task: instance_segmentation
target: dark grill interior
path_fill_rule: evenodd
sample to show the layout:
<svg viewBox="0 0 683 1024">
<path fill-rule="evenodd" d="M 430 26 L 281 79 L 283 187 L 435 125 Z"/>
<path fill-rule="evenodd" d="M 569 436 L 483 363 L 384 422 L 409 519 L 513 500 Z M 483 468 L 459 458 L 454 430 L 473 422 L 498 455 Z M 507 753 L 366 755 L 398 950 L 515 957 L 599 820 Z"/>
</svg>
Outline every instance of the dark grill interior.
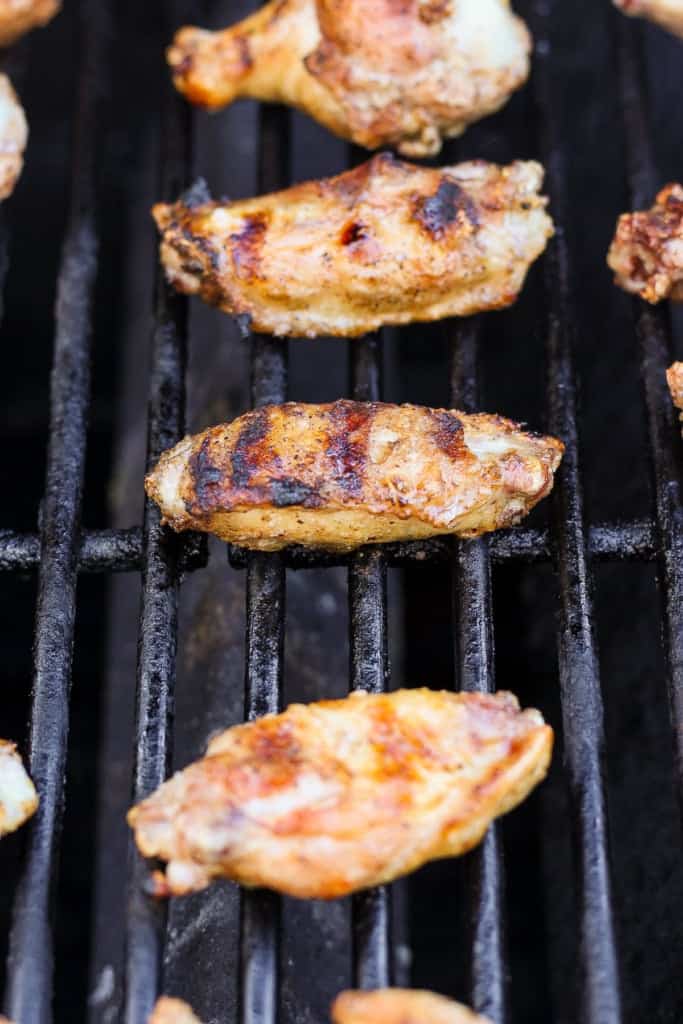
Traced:
<svg viewBox="0 0 683 1024">
<path fill-rule="evenodd" d="M 557 235 L 513 310 L 480 318 L 394 331 L 358 342 L 243 340 L 229 319 L 172 295 L 159 277 L 149 207 L 155 198 L 173 198 L 200 172 L 216 194 L 248 195 L 339 169 L 363 158 L 299 115 L 243 103 L 214 118 L 192 112 L 169 88 L 162 47 L 184 20 L 218 26 L 247 13 L 247 3 L 110 4 L 89 0 L 15 47 L 5 62 L 26 102 L 33 133 L 26 172 L 15 197 L 2 210 L 5 528 L 0 534 L 6 680 L 0 734 L 22 741 L 30 719 L 30 766 L 42 797 L 39 816 L 0 848 L 0 951 L 7 951 L 5 1013 L 19 1024 L 58 1021 L 143 1023 L 161 989 L 187 998 L 205 1022 L 320 1022 L 341 987 L 413 982 L 467 999 L 497 1022 L 675 1022 L 683 1016 L 680 954 L 683 883 L 677 801 L 683 759 L 683 548 L 679 482 L 680 436 L 663 375 L 680 340 L 680 324 L 614 290 L 603 260 L 618 211 L 650 204 L 658 185 L 680 176 L 680 43 L 655 29 L 625 20 L 604 3 L 517 2 L 537 41 L 532 79 L 503 112 L 446 147 L 439 162 L 538 156 L 544 163 Z M 430 866 L 405 882 L 334 904 L 303 904 L 222 884 L 165 908 L 144 895 L 145 865 L 129 852 L 125 807 L 160 784 L 169 770 L 199 755 L 212 731 L 290 702 L 403 684 L 483 690 L 507 687 L 544 712 L 559 734 L 551 778 L 465 859 Z M 338 559 L 299 550 L 280 555 L 250 554 L 160 529 L 156 508 L 147 505 L 140 527 L 142 469 L 184 432 L 285 397 L 322 402 L 345 394 L 501 412 L 560 435 L 569 445 L 553 496 L 522 527 L 475 542 L 402 544 Z M 46 388 L 52 334 L 55 347 L 49 406 Z M 29 656 L 33 600 L 36 606 L 33 668 Z"/>
</svg>

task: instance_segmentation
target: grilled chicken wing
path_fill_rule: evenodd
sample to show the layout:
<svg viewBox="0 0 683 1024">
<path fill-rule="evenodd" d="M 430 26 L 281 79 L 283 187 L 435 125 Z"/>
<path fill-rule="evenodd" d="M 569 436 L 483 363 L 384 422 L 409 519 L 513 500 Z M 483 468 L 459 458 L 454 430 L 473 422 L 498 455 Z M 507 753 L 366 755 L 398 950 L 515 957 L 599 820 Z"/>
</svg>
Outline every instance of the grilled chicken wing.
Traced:
<svg viewBox="0 0 683 1024">
<path fill-rule="evenodd" d="M 0 837 L 16 830 L 35 813 L 38 806 L 38 797 L 33 784 L 25 770 L 14 743 L 0 740 Z"/>
<path fill-rule="evenodd" d="M 468 1008 L 442 996 L 426 991 L 393 988 L 370 991 L 347 991 L 340 994 L 333 1004 L 331 1012 L 333 1024 L 491 1024 L 488 1019 L 476 1014 Z"/>
<path fill-rule="evenodd" d="M 256 549 L 275 550 L 295 543 L 346 551 L 363 544 L 423 538 L 448 533 L 471 537 L 517 522 L 552 489 L 553 475 L 561 459 L 564 445 L 554 438 L 524 433 L 518 425 L 501 417 L 414 406 L 340 401 L 325 405 L 287 404 L 262 408 L 182 441 L 164 455 L 146 481 L 147 494 L 160 506 L 165 520 L 176 530 L 199 529 L 216 534 L 221 539 Z"/>
<path fill-rule="evenodd" d="M 667 381 L 674 405 L 681 411 L 681 419 L 683 422 L 683 362 L 675 362 L 667 369 Z"/>
<path fill-rule="evenodd" d="M 148 1024 L 201 1024 L 201 1023 L 187 1004 L 181 1000 L 173 998 L 163 997 L 157 1001 L 152 1014 L 149 1019 Z"/>
<path fill-rule="evenodd" d="M 248 886 L 266 886 L 299 898 L 334 898 L 399 877 L 430 860 L 460 854 L 477 845 L 492 820 L 517 805 L 546 774 L 552 749 L 552 732 L 535 709 L 521 712 L 513 695 L 454 694 L 421 689 L 376 696 L 358 692 L 343 700 L 290 706 L 286 712 L 229 729 L 211 741 L 205 757 L 179 773 L 127 815 L 141 853 L 168 861 L 166 876 L 156 873 L 157 894 L 181 894 L 204 888 L 214 877 L 227 877 Z"/>
<path fill-rule="evenodd" d="M 28 127 L 24 111 L 8 77 L 0 73 L 0 200 L 7 198 L 12 192 L 23 168 L 23 157 L 28 137 Z"/>
<path fill-rule="evenodd" d="M 616 6 L 628 15 L 644 17 L 656 23 L 675 34 L 683 38 L 683 0 L 614 0 Z"/>
<path fill-rule="evenodd" d="M 479 161 L 439 169 L 417 167 L 382 153 L 361 166 L 335 177 L 294 186 L 284 191 L 244 201 L 213 203 L 197 188 L 173 205 L 157 204 L 152 211 L 162 235 L 161 257 L 168 279 L 180 291 L 199 296 L 226 312 L 248 318 L 255 330 L 278 335 L 357 336 L 385 325 L 434 320 L 509 306 L 516 300 L 529 267 L 545 247 L 554 227 L 545 210 L 547 200 L 538 194 L 544 170 L 535 162 L 516 162 L 505 168 Z"/>
<path fill-rule="evenodd" d="M 8 46 L 31 29 L 42 26 L 52 19 L 62 5 L 58 0 L 0 0 L 0 47 Z"/>
<path fill-rule="evenodd" d="M 652 304 L 668 298 L 674 301 L 683 301 L 683 186 L 674 183 L 668 185 L 657 194 L 655 205 L 650 210 L 624 214 L 619 218 L 615 236 L 608 254 L 608 264 L 615 273 L 615 282 L 626 291 L 637 294 Z"/>
<path fill-rule="evenodd" d="M 182 28 L 167 54 L 176 87 L 192 101 L 214 110 L 242 97 L 285 103 L 302 109 L 333 132 L 370 149 L 391 145 L 407 156 L 427 156 L 439 152 L 443 138 L 461 134 L 469 124 L 499 109 L 529 75 L 530 37 L 522 21 L 513 15 L 506 0 L 377 0 L 273 0 L 255 14 L 223 32 L 210 32 L 192 27 Z"/>
</svg>

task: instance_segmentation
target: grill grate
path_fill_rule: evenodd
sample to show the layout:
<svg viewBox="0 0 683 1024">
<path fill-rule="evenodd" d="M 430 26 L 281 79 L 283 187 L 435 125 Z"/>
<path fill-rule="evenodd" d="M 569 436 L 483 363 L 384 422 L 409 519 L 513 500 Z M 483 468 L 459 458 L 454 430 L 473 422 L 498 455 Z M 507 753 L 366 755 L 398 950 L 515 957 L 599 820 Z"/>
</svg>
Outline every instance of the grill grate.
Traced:
<svg viewBox="0 0 683 1024">
<path fill-rule="evenodd" d="M 569 258 L 564 234 L 562 145 L 556 133 L 549 68 L 554 58 L 547 26 L 557 4 L 533 0 L 527 13 L 537 44 L 533 78 L 542 151 L 558 233 L 546 257 L 548 429 L 566 440 L 568 449 L 554 491 L 550 529 L 518 528 L 472 542 L 435 541 L 394 545 L 341 557 L 300 550 L 276 555 L 229 550 L 231 565 L 246 569 L 247 626 L 245 712 L 248 719 L 279 709 L 282 688 L 286 568 L 349 566 L 351 686 L 381 692 L 388 683 L 386 568 L 438 562 L 452 565 L 457 684 L 468 691 L 494 690 L 491 565 L 498 562 L 554 563 L 559 580 L 558 652 L 566 763 L 577 849 L 581 976 L 581 1020 L 591 1024 L 617 1024 L 621 1019 L 617 948 L 613 920 L 603 762 L 603 711 L 591 599 L 591 565 L 598 560 L 648 560 L 659 564 L 671 708 L 679 777 L 683 771 L 683 565 L 677 427 L 663 377 L 671 346 L 666 316 L 637 304 L 634 315 L 640 344 L 655 500 L 651 518 L 623 523 L 587 524 L 583 511 L 573 360 Z M 86 531 L 80 527 L 89 391 L 91 315 L 97 260 L 94 172 L 94 146 L 98 93 L 103 77 L 104 3 L 83 3 L 85 28 L 70 215 L 59 274 L 47 479 L 39 535 L 0 531 L 0 571 L 39 571 L 29 765 L 41 794 L 41 808 L 28 832 L 28 849 L 15 904 L 5 1004 L 7 1014 L 23 1024 L 43 1024 L 51 1020 L 52 966 L 52 894 L 60 835 L 77 574 L 142 571 L 136 722 L 134 796 L 138 800 L 158 786 L 169 771 L 179 583 L 184 572 L 205 565 L 207 550 L 202 538 L 174 536 L 160 527 L 157 508 L 148 501 L 142 529 Z M 504 867 L 498 826 L 494 826 L 467 865 L 472 1002 L 497 1024 L 509 1020 L 504 918 Z M 184 380 L 188 334 L 186 301 L 169 291 L 159 274 L 149 401 L 148 463 L 180 437 L 184 427 Z M 280 899 L 259 890 L 242 894 L 240 1020 L 245 1024 L 273 1024 L 277 1020 Z M 144 894 L 145 866 L 131 853 L 127 937 L 125 1021 L 143 1024 L 160 989 L 166 910 Z M 637 207 L 650 201 L 656 180 L 649 146 L 638 45 L 641 28 L 614 14 L 632 201 Z M 390 891 L 383 887 L 353 899 L 353 983 L 367 988 L 391 983 L 393 958 Z M 182 100 L 169 94 L 164 119 L 161 195 L 175 198 L 191 177 L 191 114 Z M 290 115 L 276 107 L 261 111 L 258 189 L 268 191 L 288 183 Z M 456 408 L 477 408 L 479 321 L 451 324 L 451 398 Z M 252 405 L 284 401 L 287 393 L 287 344 L 256 336 L 251 339 Z M 381 397 L 382 339 L 373 337 L 350 344 L 351 393 L 359 400 Z M 166 36 L 188 14 L 170 3 Z"/>
</svg>

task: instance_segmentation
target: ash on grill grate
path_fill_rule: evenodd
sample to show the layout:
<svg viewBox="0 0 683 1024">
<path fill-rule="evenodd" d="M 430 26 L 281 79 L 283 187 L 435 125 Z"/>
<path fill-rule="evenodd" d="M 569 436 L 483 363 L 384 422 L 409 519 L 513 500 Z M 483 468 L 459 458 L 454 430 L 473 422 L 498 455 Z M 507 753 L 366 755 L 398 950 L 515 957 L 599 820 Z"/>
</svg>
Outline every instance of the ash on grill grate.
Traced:
<svg viewBox="0 0 683 1024">
<path fill-rule="evenodd" d="M 46 617 L 66 615 L 78 570 L 120 575 L 80 581 L 62 865 L 56 878 L 56 1020 L 141 1022 L 160 985 L 189 999 L 201 1018 L 252 1022 L 325 1020 L 328 1000 L 347 984 L 409 979 L 473 1001 L 496 1021 L 619 1021 L 619 955 L 623 1019 L 677 1020 L 683 1009 L 676 955 L 683 890 L 667 681 L 672 715 L 680 721 L 680 444 L 661 373 L 669 354 L 668 325 L 614 290 L 603 260 L 617 213 L 675 174 L 682 129 L 671 117 L 671 82 L 680 84 L 680 43 L 593 3 L 518 3 L 540 42 L 533 79 L 503 113 L 478 125 L 444 152 L 443 159 L 540 157 L 549 162 L 549 189 L 562 233 L 515 308 L 477 322 L 386 331 L 381 352 L 373 341 L 352 344 L 351 386 L 344 342 L 291 342 L 289 346 L 289 396 L 309 400 L 379 393 L 382 362 L 386 398 L 446 405 L 454 398 L 543 426 L 547 394 L 552 427 L 581 442 L 578 461 L 573 444 L 552 509 L 540 509 L 524 527 L 469 545 L 438 541 L 336 560 L 301 552 L 251 557 L 213 543 L 205 570 L 200 550 L 159 533 L 152 511 L 141 529 L 147 383 L 143 373 L 156 264 L 149 207 L 158 196 L 159 169 L 169 193 L 204 173 L 214 194 L 253 195 L 258 188 L 339 171 L 347 148 L 303 117 L 241 104 L 213 119 L 190 111 L 171 93 L 161 51 L 176 24 L 186 19 L 219 25 L 246 13 L 246 5 L 170 3 L 159 11 L 126 4 L 82 3 L 86 27 L 98 29 L 110 5 L 112 90 L 94 134 L 94 97 L 86 93 L 77 140 L 75 227 L 90 226 L 88 154 L 98 137 L 100 245 L 94 344 L 96 358 L 82 535 L 75 512 L 56 533 L 53 518 L 79 506 L 86 387 L 70 376 L 71 360 L 86 374 L 89 315 L 60 306 L 54 398 L 78 384 L 61 417 L 53 404 L 52 490 L 38 522 L 52 295 L 64 217 L 45 181 L 63 186 L 70 171 L 64 142 L 79 55 L 101 83 L 107 67 L 80 38 L 74 4 L 43 34 L 22 44 L 32 139 L 25 178 L 1 218 L 13 231 L 6 284 L 4 465 L 8 483 L 0 546 L 10 729 L 21 739 L 30 683 L 27 620 L 32 574 L 42 558 L 43 594 L 58 590 L 59 601 L 38 606 L 33 734 L 49 731 L 38 776 L 54 798 L 37 825 L 0 846 L 0 935 L 9 927 L 10 898 L 28 863 L 17 905 L 5 1008 L 22 1023 L 50 1020 L 50 910 L 38 897 L 50 890 L 49 860 L 55 864 L 70 657 L 68 637 L 45 630 Z M 181 765 L 201 753 L 208 735 L 243 715 L 245 661 L 248 710 L 261 711 L 285 700 L 341 695 L 352 684 L 411 684 L 511 688 L 546 713 L 562 737 L 551 779 L 464 861 L 430 866 L 399 887 L 338 904 L 298 904 L 259 894 L 244 896 L 240 946 L 240 896 L 226 883 L 168 907 L 168 928 L 134 885 L 131 906 L 125 902 L 127 833 L 123 821 L 137 745 L 137 789 L 148 789 L 172 762 Z M 244 342 L 231 320 L 191 303 L 188 324 L 187 425 L 193 430 L 234 415 L 248 405 L 249 354 L 253 354 L 253 401 L 285 395 L 284 348 L 278 342 Z M 152 353 L 153 450 L 182 430 L 184 304 L 162 291 Z M 139 567 L 145 582 L 138 710 L 146 726 L 135 739 L 133 716 Z M 112 521 L 103 510 L 116 400 L 118 407 Z M 645 137 L 653 120 L 661 171 L 652 175 Z M 174 583 L 189 568 L 197 568 L 180 588 L 177 666 Z M 657 565 L 664 611 L 664 659 L 652 562 Z M 652 93 L 644 102 L 638 52 L 642 41 Z M 87 301 L 92 281 L 80 274 L 74 294 Z M 583 405 L 572 385 L 572 362 L 582 381 Z M 44 701 L 46 681 L 62 690 L 55 701 Z M 109 586 L 109 624 L 104 626 L 104 586 Z M 196 152 L 193 169 L 186 156 L 191 132 Z M 99 832 L 89 829 L 97 796 Z M 610 886 L 606 840 L 613 838 Z"/>
</svg>

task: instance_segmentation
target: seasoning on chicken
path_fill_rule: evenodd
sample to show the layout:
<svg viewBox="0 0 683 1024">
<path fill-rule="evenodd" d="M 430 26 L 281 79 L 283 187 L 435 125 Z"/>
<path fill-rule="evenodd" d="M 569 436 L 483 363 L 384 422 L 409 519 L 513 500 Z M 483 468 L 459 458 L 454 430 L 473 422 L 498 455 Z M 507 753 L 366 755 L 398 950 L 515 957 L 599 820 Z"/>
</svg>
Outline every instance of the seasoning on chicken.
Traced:
<svg viewBox="0 0 683 1024">
<path fill-rule="evenodd" d="M 677 35 L 683 37 L 683 0 L 614 0 L 615 4 L 627 15 L 643 17 L 648 19 Z"/>
<path fill-rule="evenodd" d="M 51 20 L 61 7 L 59 0 L 0 0 L 0 47 L 8 46 L 31 29 L 42 26 Z"/>
<path fill-rule="evenodd" d="M 158 1000 L 148 1021 L 148 1024 L 201 1024 L 201 1023 L 187 1004 L 181 1000 L 167 997 L 163 997 Z"/>
<path fill-rule="evenodd" d="M 38 806 L 38 798 L 34 785 L 25 770 L 15 744 L 4 740 L 0 740 L 0 837 L 16 830 L 35 813 Z"/>
<path fill-rule="evenodd" d="M 173 530 L 199 529 L 248 548 L 273 551 L 295 543 L 341 551 L 372 543 L 423 539 L 443 533 L 471 537 L 516 523 L 549 492 L 565 446 L 553 437 L 525 433 L 518 424 L 500 417 L 416 406 L 344 401 L 315 405 L 295 403 L 264 407 L 190 437 L 164 453 L 144 484 Z"/>
<path fill-rule="evenodd" d="M 179 773 L 128 813 L 141 854 L 168 862 L 166 874 L 154 873 L 156 895 L 179 895 L 201 889 L 218 877 L 226 877 L 247 886 L 265 886 L 299 898 L 331 899 L 402 876 L 433 859 L 458 855 L 478 844 L 493 819 L 518 805 L 547 773 L 554 735 L 537 710 L 522 711 L 512 694 L 449 693 L 421 689 L 382 694 L 355 693 L 346 699 L 290 706 L 286 712 L 229 729 L 211 741 L 205 757 Z"/>
<path fill-rule="evenodd" d="M 674 405 L 681 411 L 681 421 L 683 421 L 683 362 L 675 362 L 667 369 L 667 381 Z"/>
<path fill-rule="evenodd" d="M 538 194 L 544 170 L 535 162 L 516 162 L 505 168 L 479 161 L 443 168 L 417 167 L 382 153 L 361 166 L 334 177 L 301 184 L 277 193 L 237 202 L 210 202 L 202 182 L 174 204 L 157 204 L 152 212 L 162 235 L 161 258 L 169 281 L 181 292 L 200 295 L 205 301 L 251 323 L 253 330 L 283 336 L 357 336 L 386 325 L 435 320 L 506 307 L 515 301 L 532 262 L 540 255 L 553 231 L 546 198 Z"/>
<path fill-rule="evenodd" d="M 176 87 L 193 102 L 214 110 L 243 97 L 289 104 L 303 110 L 336 134 L 371 149 L 391 145 L 407 156 L 426 156 L 438 153 L 443 139 L 461 134 L 470 123 L 498 110 L 528 77 L 531 39 L 522 21 L 511 12 L 508 0 L 384 0 L 273 0 L 250 17 L 219 33 L 188 26 L 180 30 L 167 54 Z"/>
<path fill-rule="evenodd" d="M 683 302 L 683 186 L 673 183 L 660 190 L 652 209 L 624 214 L 619 218 L 615 236 L 608 254 L 608 264 L 615 273 L 615 283 L 628 292 L 637 294 L 654 305 L 664 299 Z"/>
<path fill-rule="evenodd" d="M 488 1018 L 478 1015 L 463 1005 L 428 991 L 394 988 L 366 991 L 346 991 L 341 993 L 332 1005 L 331 1014 L 333 1024 L 491 1024 Z"/>
<path fill-rule="evenodd" d="M 12 192 L 23 168 L 23 157 L 28 138 L 28 127 L 24 111 L 8 77 L 0 72 L 0 200 L 7 198 Z"/>
</svg>

